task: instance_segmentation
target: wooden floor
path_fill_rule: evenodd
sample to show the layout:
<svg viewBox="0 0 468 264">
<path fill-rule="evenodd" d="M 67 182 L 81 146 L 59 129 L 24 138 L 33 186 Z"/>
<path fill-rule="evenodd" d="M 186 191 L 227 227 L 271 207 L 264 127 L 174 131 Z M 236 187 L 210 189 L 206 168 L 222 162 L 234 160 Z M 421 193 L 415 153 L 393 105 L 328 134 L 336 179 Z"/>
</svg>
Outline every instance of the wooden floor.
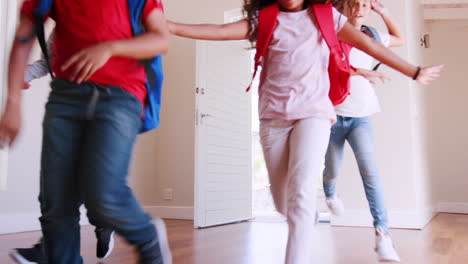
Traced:
<svg viewBox="0 0 468 264">
<path fill-rule="evenodd" d="M 285 223 L 271 222 L 250 222 L 200 230 L 193 229 L 191 221 L 169 220 L 167 222 L 170 242 L 175 264 L 283 264 L 287 227 Z M 395 245 L 401 256 L 403 264 L 468 264 L 468 215 L 439 214 L 424 231 L 406 230 L 391 230 Z M 373 252 L 374 238 L 372 229 L 360 228 L 331 227 L 325 224 L 318 224 L 317 229 L 317 246 L 313 250 L 317 258 L 314 263 L 323 264 L 368 264 L 377 263 Z M 8 253 L 11 248 L 28 246 L 34 243 L 40 236 L 40 232 L 30 232 L 18 234 L 0 236 L 0 264 L 14 263 L 8 258 Z M 116 247 L 109 258 L 100 263 L 113 264 L 131 264 L 136 263 L 136 256 L 132 248 L 117 238 Z M 84 257 L 84 263 L 99 263 L 95 256 L 95 241 L 93 229 L 89 226 L 83 228 L 82 253 Z"/>
</svg>

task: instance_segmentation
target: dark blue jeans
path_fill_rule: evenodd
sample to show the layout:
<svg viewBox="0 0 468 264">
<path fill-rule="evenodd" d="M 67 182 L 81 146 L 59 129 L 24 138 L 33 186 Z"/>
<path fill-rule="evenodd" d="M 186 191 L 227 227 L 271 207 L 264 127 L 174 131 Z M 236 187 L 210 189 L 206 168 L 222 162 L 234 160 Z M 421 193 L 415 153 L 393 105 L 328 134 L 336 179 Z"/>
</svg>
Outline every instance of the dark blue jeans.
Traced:
<svg viewBox="0 0 468 264">
<path fill-rule="evenodd" d="M 141 124 L 140 116 L 142 110 L 140 101 L 122 88 L 96 85 L 92 83 L 76 84 L 55 78 L 51 85 L 52 89 L 46 108 L 46 112 L 43 124 L 43 138 L 40 189 L 41 215 L 40 219 L 47 253 L 50 264 L 78 264 L 83 262 L 80 253 L 79 207 L 84 201 L 90 222 L 94 225 L 113 229 L 140 250 L 140 255 L 149 254 L 157 264 L 160 252 L 143 252 L 157 245 L 156 231 L 148 216 L 144 213 L 127 184 L 127 177 L 133 146 Z"/>
</svg>

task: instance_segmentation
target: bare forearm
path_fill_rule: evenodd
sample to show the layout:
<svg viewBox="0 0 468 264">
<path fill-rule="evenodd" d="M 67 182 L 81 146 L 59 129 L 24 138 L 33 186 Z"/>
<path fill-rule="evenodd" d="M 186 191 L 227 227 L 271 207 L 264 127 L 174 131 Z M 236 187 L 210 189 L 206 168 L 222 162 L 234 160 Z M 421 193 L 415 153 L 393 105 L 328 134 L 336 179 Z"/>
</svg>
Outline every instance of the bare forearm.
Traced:
<svg viewBox="0 0 468 264">
<path fill-rule="evenodd" d="M 354 70 L 353 68 L 350 72 L 351 76 L 362 76 L 363 74 L 363 70 L 361 68 L 357 68 Z"/>
<path fill-rule="evenodd" d="M 210 40 L 222 40 L 223 38 L 221 31 L 221 25 L 204 24 L 192 25 L 187 24 L 173 23 L 174 27 L 173 33 L 178 36 L 195 39 Z"/>
<path fill-rule="evenodd" d="M 386 12 L 381 14 L 381 16 L 385 23 L 391 37 L 392 37 L 391 41 L 390 46 L 400 46 L 404 45 L 405 39 L 404 35 L 402 30 L 396 21 L 390 13 Z"/>
<path fill-rule="evenodd" d="M 206 40 L 238 40 L 247 39 L 248 35 L 248 24 L 246 20 L 242 20 L 234 23 L 217 25 L 219 24 L 185 24 L 168 21 L 168 24 L 172 34 L 188 38 Z"/>
<path fill-rule="evenodd" d="M 370 55 L 379 61 L 404 74 L 409 77 L 413 77 L 417 71 L 417 66 L 411 64 L 401 58 L 394 53 L 392 51 L 376 41 L 371 39 L 368 40 L 372 43 L 366 43 L 362 45 L 358 44 L 355 47 L 361 50 Z"/>
<path fill-rule="evenodd" d="M 417 67 L 407 62 L 398 56 L 389 49 L 385 47 L 378 42 L 368 37 L 364 34 L 359 34 L 359 31 L 355 29 L 349 24 L 347 23 L 343 29 L 339 32 L 338 36 L 340 40 L 351 45 L 352 46 L 361 50 L 366 53 L 370 55 L 379 61 L 404 74 L 409 77 L 413 77 L 417 71 Z"/>
<path fill-rule="evenodd" d="M 135 59 L 145 59 L 150 58 L 162 53 L 166 53 L 169 47 L 170 39 L 168 34 L 166 35 L 150 32 L 144 34 L 131 38 L 131 39 L 108 42 L 109 47 L 112 53 L 112 56 L 123 57 Z"/>
<path fill-rule="evenodd" d="M 8 69 L 8 78 L 7 83 L 8 87 L 7 106 L 8 107 L 12 105 L 19 105 L 21 98 L 21 91 L 24 85 L 24 78 L 25 70 L 34 41 L 31 40 L 25 43 L 20 42 L 19 39 L 26 39 L 30 36 L 33 31 L 33 24 L 26 16 L 22 16 L 17 30 L 15 35 L 15 39 L 13 45 L 10 55 Z"/>
<path fill-rule="evenodd" d="M 9 63 L 8 72 L 8 87 L 7 106 L 11 104 L 19 104 L 21 100 L 21 91 L 24 84 L 24 75 L 26 66 L 32 46 L 32 43 L 22 44 L 16 41 L 12 49 Z"/>
</svg>

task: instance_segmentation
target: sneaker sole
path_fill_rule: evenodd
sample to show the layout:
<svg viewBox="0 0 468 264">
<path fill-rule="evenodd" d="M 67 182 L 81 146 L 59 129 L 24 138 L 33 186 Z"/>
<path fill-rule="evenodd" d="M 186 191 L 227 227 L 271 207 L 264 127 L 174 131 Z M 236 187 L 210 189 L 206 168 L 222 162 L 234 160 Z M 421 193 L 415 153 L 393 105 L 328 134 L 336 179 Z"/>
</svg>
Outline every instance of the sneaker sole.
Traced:
<svg viewBox="0 0 468 264">
<path fill-rule="evenodd" d="M 16 251 L 14 250 L 10 252 L 10 256 L 13 260 L 19 264 L 40 264 L 36 262 L 31 262 L 26 259 Z"/>
<path fill-rule="evenodd" d="M 172 264 L 172 257 L 167 237 L 167 232 L 165 224 L 163 220 L 159 218 L 157 218 L 152 221 L 155 226 L 157 230 L 158 238 L 161 252 L 163 259 L 163 264 Z"/>
<path fill-rule="evenodd" d="M 108 250 L 106 254 L 106 255 L 101 258 L 98 259 L 104 259 L 110 256 L 111 253 L 113 249 L 115 244 L 114 235 L 115 232 L 113 231 L 110 236 L 110 242 L 109 240 Z"/>
<path fill-rule="evenodd" d="M 400 263 L 400 260 L 394 260 L 384 259 L 380 259 L 377 261 L 384 263 Z"/>
<path fill-rule="evenodd" d="M 399 263 L 402 261 L 399 259 L 385 258 L 381 258 L 377 257 L 378 261 L 384 263 Z M 376 254 L 379 254 L 377 250 L 375 249 Z"/>
</svg>

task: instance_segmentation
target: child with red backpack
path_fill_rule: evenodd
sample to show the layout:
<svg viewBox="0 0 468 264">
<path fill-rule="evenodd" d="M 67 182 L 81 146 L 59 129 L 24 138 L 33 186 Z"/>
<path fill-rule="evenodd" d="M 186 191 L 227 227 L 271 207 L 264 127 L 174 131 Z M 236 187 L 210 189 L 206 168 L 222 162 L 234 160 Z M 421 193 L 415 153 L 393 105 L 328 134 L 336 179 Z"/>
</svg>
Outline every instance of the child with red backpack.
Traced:
<svg viewBox="0 0 468 264">
<path fill-rule="evenodd" d="M 378 99 L 370 80 L 366 80 L 367 74 L 363 76 L 353 76 L 351 80 L 351 93 L 342 104 L 334 106 L 338 121 L 331 129 L 330 141 L 326 156 L 323 177 L 323 183 L 326 199 L 326 203 L 333 214 L 340 216 L 344 210 L 343 202 L 336 194 L 336 185 L 343 157 L 344 145 L 347 140 L 350 145 L 356 158 L 371 213 L 373 217 L 376 236 L 376 244 L 375 249 L 379 261 L 386 262 L 399 262 L 400 260 L 389 234 L 387 210 L 385 204 L 382 184 L 377 167 L 374 150 L 374 146 L 370 116 L 380 111 Z M 343 12 L 349 17 L 349 21 L 355 28 L 372 37 L 388 47 L 401 46 L 404 42 L 404 37 L 396 22 L 380 0 L 346 0 Z M 385 79 L 383 74 L 372 71 L 374 61 L 372 57 L 357 49 L 352 49 L 350 55 L 350 63 L 354 66 L 359 67 L 362 72 L 372 72 Z M 384 33 L 364 25 L 370 18 L 371 9 L 380 15 L 386 24 L 389 32 Z"/>
<path fill-rule="evenodd" d="M 139 264 L 172 264 L 164 222 L 160 219 L 151 220 L 141 207 L 127 184 L 127 175 L 134 142 L 138 133 L 157 127 L 162 81 L 162 66 L 159 54 L 167 52 L 170 37 L 160 0 L 25 0 L 21 10 L 21 16 L 10 58 L 8 77 L 8 94 L 6 106 L 0 120 L 0 146 L 13 143 L 20 128 L 21 89 L 23 88 L 25 67 L 36 35 L 45 56 L 49 73 L 53 77 L 43 125 L 43 133 L 40 182 L 41 227 L 44 239 L 45 259 L 36 262 L 23 259 L 19 263 L 38 263 L 81 264 L 80 245 L 79 207 L 84 201 L 91 224 L 113 230 L 135 246 L 139 254 Z M 49 17 L 56 21 L 54 48 L 55 57 L 51 66 L 46 46 L 43 23 Z"/>
<path fill-rule="evenodd" d="M 291 0 L 246 0 L 244 7 L 247 18 L 237 22 L 221 25 L 191 25 L 168 22 L 171 32 L 177 35 L 196 39 L 215 40 L 239 40 L 248 39 L 257 43 L 256 65 L 263 65 L 260 81 L 259 94 L 260 136 L 270 180 L 272 194 L 277 210 L 288 218 L 289 231 L 285 263 L 290 264 L 304 264 L 313 262 L 314 223 L 316 212 L 316 186 L 329 140 L 331 125 L 337 121 L 331 98 L 335 103 L 344 100 L 348 88 L 349 72 L 345 47 L 339 44 L 337 38 L 370 54 L 379 60 L 423 84 L 427 84 L 438 76 L 440 69 L 436 67 L 419 68 L 410 64 L 399 58 L 383 46 L 362 34 L 347 22 L 347 18 L 335 10 L 331 5 L 313 5 L 319 1 Z"/>
</svg>

